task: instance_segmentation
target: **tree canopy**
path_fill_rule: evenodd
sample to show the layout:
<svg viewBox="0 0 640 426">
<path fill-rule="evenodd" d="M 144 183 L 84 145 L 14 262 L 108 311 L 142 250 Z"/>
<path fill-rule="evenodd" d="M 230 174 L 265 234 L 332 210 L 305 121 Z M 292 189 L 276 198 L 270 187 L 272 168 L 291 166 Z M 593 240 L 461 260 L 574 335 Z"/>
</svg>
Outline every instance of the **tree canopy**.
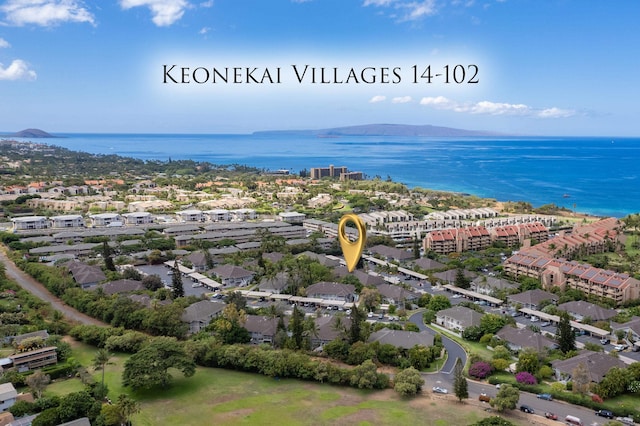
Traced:
<svg viewBox="0 0 640 426">
<path fill-rule="evenodd" d="M 123 385 L 135 389 L 148 389 L 159 386 L 166 387 L 170 384 L 172 377 L 168 372 L 169 368 L 174 368 L 179 370 L 183 373 L 185 377 L 191 377 L 195 372 L 195 362 L 186 352 L 182 344 L 174 338 L 161 336 L 153 339 L 138 352 L 132 355 L 125 363 L 123 375 Z"/>
</svg>

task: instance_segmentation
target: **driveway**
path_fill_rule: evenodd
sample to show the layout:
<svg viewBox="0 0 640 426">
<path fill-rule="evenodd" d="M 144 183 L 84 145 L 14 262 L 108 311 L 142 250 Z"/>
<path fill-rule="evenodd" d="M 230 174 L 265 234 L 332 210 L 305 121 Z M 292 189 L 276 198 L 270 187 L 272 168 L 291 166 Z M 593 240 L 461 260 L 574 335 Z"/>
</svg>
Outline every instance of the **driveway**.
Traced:
<svg viewBox="0 0 640 426">
<path fill-rule="evenodd" d="M 447 351 L 448 356 L 446 362 L 439 372 L 446 374 L 452 374 L 457 358 L 460 358 L 463 366 L 466 365 L 467 355 L 463 348 L 459 344 L 445 336 L 441 334 L 443 345 Z M 426 332 L 434 335 L 437 333 L 423 323 L 423 319 L 422 312 L 419 312 L 412 315 L 409 319 L 409 321 L 417 325 L 421 332 Z"/>
<path fill-rule="evenodd" d="M 107 326 L 109 325 L 100 321 L 78 311 L 50 293 L 43 285 L 21 270 L 16 266 L 14 262 L 9 259 L 6 253 L 6 247 L 0 247 L 0 262 L 4 265 L 7 278 L 13 280 L 21 287 L 43 301 L 51 304 L 53 308 L 61 312 L 69 321 L 74 323 L 92 325 Z"/>
</svg>

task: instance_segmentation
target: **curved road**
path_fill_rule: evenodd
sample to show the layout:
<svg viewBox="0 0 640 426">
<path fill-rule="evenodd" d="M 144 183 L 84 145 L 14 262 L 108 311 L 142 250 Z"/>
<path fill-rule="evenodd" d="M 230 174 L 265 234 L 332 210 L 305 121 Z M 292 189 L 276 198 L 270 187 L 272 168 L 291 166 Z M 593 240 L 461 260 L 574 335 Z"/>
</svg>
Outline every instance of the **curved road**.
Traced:
<svg viewBox="0 0 640 426">
<path fill-rule="evenodd" d="M 13 261 L 8 258 L 5 247 L 0 247 L 0 262 L 4 265 L 7 278 L 11 279 L 24 289 L 45 302 L 50 303 L 53 308 L 59 311 L 70 321 L 76 323 L 92 325 L 106 326 L 108 325 L 78 311 L 50 293 L 43 285 L 17 267 Z"/>
<path fill-rule="evenodd" d="M 441 334 L 443 345 L 447 352 L 448 356 L 446 361 L 439 373 L 448 374 L 452 374 L 455 364 L 457 358 L 460 358 L 463 366 L 466 364 L 467 359 L 467 355 L 463 348 L 456 342 Z M 437 334 L 434 330 L 426 326 L 423 321 L 423 315 L 421 311 L 412 315 L 409 319 L 409 321 L 417 325 L 421 332 L 427 332 L 433 335 Z"/>
</svg>

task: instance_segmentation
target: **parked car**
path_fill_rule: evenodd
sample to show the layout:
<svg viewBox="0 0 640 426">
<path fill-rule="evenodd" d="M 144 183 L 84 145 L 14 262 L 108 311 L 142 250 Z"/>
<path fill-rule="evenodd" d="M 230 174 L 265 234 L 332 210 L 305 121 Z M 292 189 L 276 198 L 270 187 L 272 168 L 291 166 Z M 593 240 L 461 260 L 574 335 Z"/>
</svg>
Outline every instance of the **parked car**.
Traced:
<svg viewBox="0 0 640 426">
<path fill-rule="evenodd" d="M 559 417 L 555 414 L 550 412 L 545 412 L 544 414 L 545 418 L 552 420 L 557 420 L 558 418 Z"/>
<path fill-rule="evenodd" d="M 445 388 L 440 387 L 436 386 L 437 387 L 433 387 L 432 389 L 434 393 L 448 394 L 448 390 Z"/>
<path fill-rule="evenodd" d="M 601 340 L 600 338 L 600 343 L 603 345 L 609 344 L 610 343 L 610 339 L 606 338 L 602 338 Z"/>
<path fill-rule="evenodd" d="M 625 344 L 618 344 L 614 346 L 613 350 L 616 351 L 623 351 L 627 349 L 629 347 Z"/>
<path fill-rule="evenodd" d="M 547 321 L 543 322 L 540 325 L 540 327 L 546 327 L 551 325 L 551 322 Z"/>
<path fill-rule="evenodd" d="M 479 396 L 479 400 L 483 402 L 490 402 L 490 396 L 489 396 L 485 393 L 481 393 Z"/>
<path fill-rule="evenodd" d="M 597 411 L 593 414 L 603 417 L 605 417 L 611 419 L 615 418 L 612 412 L 608 410 L 601 409 Z"/>
<path fill-rule="evenodd" d="M 540 319 L 536 316 L 531 316 L 530 321 L 533 322 L 538 322 Z"/>
<path fill-rule="evenodd" d="M 534 409 L 529 406 L 525 405 L 521 405 L 520 408 L 521 411 L 526 413 L 533 414 L 534 414 Z"/>
<path fill-rule="evenodd" d="M 615 420 L 623 424 L 631 426 L 635 425 L 633 418 L 627 417 L 616 417 L 616 419 Z"/>
<path fill-rule="evenodd" d="M 552 395 L 551 395 L 547 393 L 542 393 L 544 394 L 538 394 L 537 397 L 539 399 L 547 400 L 548 401 L 552 401 L 553 399 Z"/>
<path fill-rule="evenodd" d="M 580 418 L 571 415 L 567 415 L 565 418 L 565 423 L 570 425 L 583 426 L 583 424 Z"/>
<path fill-rule="evenodd" d="M 455 299 L 463 297 L 461 296 L 463 295 L 456 293 L 458 294 L 455 294 L 451 297 Z"/>
</svg>

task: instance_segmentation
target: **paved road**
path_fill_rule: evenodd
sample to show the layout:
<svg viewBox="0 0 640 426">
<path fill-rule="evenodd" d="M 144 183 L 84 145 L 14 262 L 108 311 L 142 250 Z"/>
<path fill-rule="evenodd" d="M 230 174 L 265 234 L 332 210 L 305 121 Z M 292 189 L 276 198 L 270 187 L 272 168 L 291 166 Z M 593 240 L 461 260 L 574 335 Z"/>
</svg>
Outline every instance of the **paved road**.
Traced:
<svg viewBox="0 0 640 426">
<path fill-rule="evenodd" d="M 442 373 L 449 374 L 453 373 L 453 369 L 457 358 L 460 358 L 463 366 L 466 365 L 467 355 L 463 348 L 459 344 L 445 336 L 441 334 L 443 343 L 448 355 L 447 360 L 441 370 Z M 409 319 L 409 321 L 417 325 L 421 332 L 427 332 L 433 335 L 437 333 L 423 323 L 423 315 L 421 311 L 412 315 Z"/>
<path fill-rule="evenodd" d="M 28 291 L 40 299 L 51 304 L 53 308 L 59 311 L 70 321 L 76 323 L 94 325 L 107 326 L 107 324 L 84 314 L 69 306 L 64 302 L 50 293 L 43 285 L 18 268 L 7 256 L 5 247 L 0 247 L 0 263 L 4 264 L 6 276 L 16 282 L 19 286 Z"/>
</svg>

